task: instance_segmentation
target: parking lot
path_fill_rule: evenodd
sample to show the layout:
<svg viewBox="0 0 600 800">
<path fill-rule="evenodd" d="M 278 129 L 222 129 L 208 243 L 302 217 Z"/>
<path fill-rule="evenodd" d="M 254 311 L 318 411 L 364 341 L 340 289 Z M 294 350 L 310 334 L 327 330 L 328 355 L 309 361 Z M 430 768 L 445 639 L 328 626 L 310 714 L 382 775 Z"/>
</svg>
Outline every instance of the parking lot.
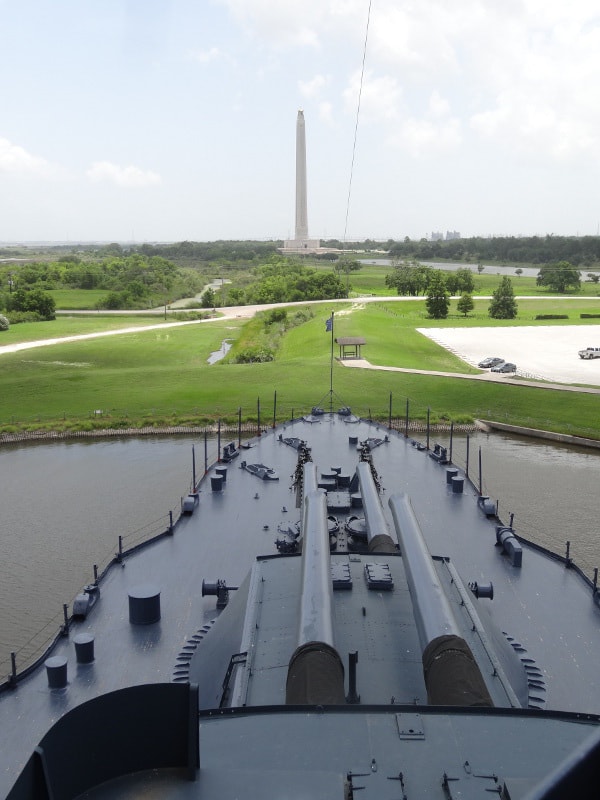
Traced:
<svg viewBox="0 0 600 800">
<path fill-rule="evenodd" d="M 600 346 L 600 325 L 573 326 L 535 326 L 500 328 L 493 327 L 477 328 L 421 328 L 419 332 L 445 347 L 471 365 L 475 366 L 486 357 L 497 356 L 517 365 L 517 374 L 528 378 L 563 383 L 600 386 L 600 359 L 586 360 L 579 358 L 578 351 L 590 346 Z"/>
</svg>

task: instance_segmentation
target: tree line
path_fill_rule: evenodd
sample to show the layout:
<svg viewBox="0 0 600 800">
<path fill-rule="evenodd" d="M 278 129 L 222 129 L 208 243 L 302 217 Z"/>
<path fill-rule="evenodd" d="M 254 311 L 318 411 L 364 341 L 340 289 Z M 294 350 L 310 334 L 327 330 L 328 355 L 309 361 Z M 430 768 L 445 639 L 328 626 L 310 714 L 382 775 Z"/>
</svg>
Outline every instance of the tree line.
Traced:
<svg viewBox="0 0 600 800">
<path fill-rule="evenodd" d="M 467 268 L 460 268 L 454 272 L 447 272 L 424 265 L 416 261 L 396 262 L 392 272 L 385 277 L 386 285 L 397 290 L 398 295 L 411 296 L 425 295 L 426 299 L 426 306 L 429 317 L 440 319 L 446 318 L 449 311 L 451 295 L 460 295 L 456 309 L 465 316 L 474 308 L 472 293 L 475 288 L 473 272 Z M 494 293 L 488 310 L 491 318 L 512 319 L 517 315 L 517 306 L 510 278 L 504 275 Z"/>
<path fill-rule="evenodd" d="M 302 264 L 299 260 L 274 254 L 267 262 L 252 269 L 246 285 L 224 286 L 218 297 L 214 294 L 214 299 L 222 305 L 234 305 L 267 304 L 289 302 L 298 302 L 323 299 L 340 299 L 348 296 L 348 292 L 338 272 L 329 272 L 313 269 Z"/>
<path fill-rule="evenodd" d="M 196 296 L 204 286 L 201 276 L 193 270 L 181 268 L 161 256 L 146 256 L 138 253 L 106 258 L 99 261 L 81 261 L 77 256 L 67 256 L 56 262 L 36 262 L 0 268 L 0 281 L 8 289 L 0 293 L 0 312 L 4 311 L 10 323 L 54 318 L 55 302 L 49 290 L 66 288 L 89 290 L 106 290 L 106 295 L 94 305 L 100 309 L 120 309 L 143 308 L 169 303 L 173 297 Z M 222 305 L 271 304 L 347 297 L 347 289 L 342 282 L 340 269 L 327 272 L 306 267 L 300 260 L 273 255 L 263 263 L 254 267 L 239 277 L 233 285 L 223 282 L 220 292 L 208 287 L 204 292 L 200 304 L 206 308 Z M 354 266 L 349 264 L 344 267 L 349 270 Z"/>
<path fill-rule="evenodd" d="M 389 253 L 392 258 L 413 258 L 419 260 L 442 260 L 476 262 L 513 263 L 538 265 L 566 261 L 577 267 L 591 267 L 600 264 L 600 236 L 587 236 L 581 237 L 548 235 L 525 237 L 474 237 L 447 241 L 411 240 L 407 238 L 401 242 L 396 242 L 389 246 Z"/>
</svg>

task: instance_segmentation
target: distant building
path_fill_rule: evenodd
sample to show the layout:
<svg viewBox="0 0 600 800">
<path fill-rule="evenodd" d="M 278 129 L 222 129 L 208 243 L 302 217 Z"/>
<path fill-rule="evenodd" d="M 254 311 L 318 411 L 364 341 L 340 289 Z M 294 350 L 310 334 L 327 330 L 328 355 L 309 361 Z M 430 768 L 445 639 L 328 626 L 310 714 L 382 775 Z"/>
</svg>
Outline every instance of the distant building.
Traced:
<svg viewBox="0 0 600 800">
<path fill-rule="evenodd" d="M 435 231 L 431 233 L 430 241 L 449 241 L 462 238 L 460 232 L 456 231 L 446 231 L 445 235 L 440 231 Z"/>
</svg>

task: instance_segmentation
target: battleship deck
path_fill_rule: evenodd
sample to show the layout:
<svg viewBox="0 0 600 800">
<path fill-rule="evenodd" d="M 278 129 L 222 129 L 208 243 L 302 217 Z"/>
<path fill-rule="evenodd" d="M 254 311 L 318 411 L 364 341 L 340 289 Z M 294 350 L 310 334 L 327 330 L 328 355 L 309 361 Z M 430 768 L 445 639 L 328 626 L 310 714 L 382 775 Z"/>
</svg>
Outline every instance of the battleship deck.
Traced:
<svg viewBox="0 0 600 800">
<path fill-rule="evenodd" d="M 479 767 L 485 761 L 485 736 L 499 744 L 514 735 L 514 714 L 521 712 L 530 723 L 528 746 L 541 751 L 548 740 L 536 780 L 585 739 L 592 716 L 600 713 L 598 678 L 600 612 L 589 587 L 560 561 L 524 544 L 522 567 L 515 567 L 496 542 L 497 519 L 486 518 L 474 488 L 465 479 L 463 493 L 453 492 L 444 467 L 399 434 L 363 421 L 352 424 L 337 415 L 326 415 L 314 421 L 297 420 L 259 437 L 227 466 L 221 491 L 213 491 L 214 464 L 199 486 L 199 503 L 191 515 L 182 517 L 173 534 L 146 546 L 109 571 L 100 584 L 101 597 L 84 620 L 72 623 L 68 635 L 59 641 L 51 656 L 66 660 L 68 679 L 65 688 L 50 688 L 43 667 L 0 696 L 0 794 L 4 796 L 51 725 L 84 702 L 125 687 L 168 682 L 185 683 L 189 678 L 198 645 L 209 645 L 217 614 L 214 597 L 202 597 L 202 582 L 222 579 L 239 590 L 231 592 L 227 613 L 253 656 L 235 668 L 232 691 L 246 710 L 214 713 L 201 684 L 200 761 L 200 781 L 191 785 L 156 778 L 152 796 L 161 796 L 161 786 L 181 797 L 210 796 L 221 779 L 221 797 L 235 796 L 246 776 L 254 796 L 260 796 L 266 779 L 256 765 L 265 754 L 265 735 L 271 740 L 274 758 L 286 759 L 295 742 L 305 741 L 312 757 L 295 754 L 288 765 L 294 771 L 311 762 L 304 788 L 313 797 L 332 797 L 343 773 L 367 771 L 376 798 L 384 773 L 372 767 L 384 752 L 387 772 L 398 762 L 387 753 L 389 728 L 423 733 L 401 738 L 402 759 L 412 759 L 405 741 L 422 757 L 414 742 L 427 738 L 430 748 L 447 733 L 453 744 L 448 768 L 458 769 L 463 752 L 473 752 Z M 283 441 L 290 436 L 306 441 L 325 484 L 331 474 L 353 475 L 357 461 L 356 440 L 382 439 L 371 455 L 381 482 L 382 509 L 391 537 L 396 535 L 388 498 L 403 492 L 410 500 L 444 591 L 449 595 L 462 632 L 476 652 L 496 707 L 490 717 L 456 711 L 451 717 L 432 726 L 435 709 L 407 710 L 427 703 L 413 610 L 401 554 L 332 553 L 332 567 L 350 575 L 352 588 L 334 590 L 333 616 L 340 653 L 359 652 L 357 689 L 362 703 L 327 715 L 327 719 L 281 711 L 253 715 L 252 707 L 275 707 L 285 703 L 285 673 L 294 648 L 296 604 L 301 560 L 297 555 L 276 555 L 277 530 L 294 528 L 301 517 L 292 483 L 298 452 Z M 522 703 L 516 700 L 511 678 L 492 655 L 504 647 L 533 674 Z M 160 620 L 148 625 L 130 624 L 131 595 L 148 593 L 160 596 Z M 501 761 L 513 779 L 513 796 L 530 784 L 519 754 L 524 744 L 516 740 L 506 745 Z M 319 737 L 340 736 L 340 726 L 349 748 L 344 759 L 336 749 L 328 768 L 325 754 L 319 754 Z M 94 637 L 94 661 L 85 664 L 76 662 L 73 639 L 82 632 Z M 369 588 L 363 579 L 367 565 L 393 579 L 393 591 Z M 276 470 L 280 480 L 262 480 L 241 467 L 242 459 Z M 468 585 L 494 585 L 494 599 L 476 599 Z M 341 500 L 335 513 L 341 523 L 360 512 Z M 231 765 L 230 741 L 236 742 L 238 776 L 225 774 Z M 564 715 L 570 722 L 554 742 L 552 732 Z M 241 620 L 246 598 L 251 598 L 255 616 Z M 557 712 L 539 718 L 518 706 Z M 254 737 L 249 726 L 259 716 L 262 733 Z M 258 555 L 273 556 L 259 559 L 249 581 L 244 580 Z M 288 781 L 284 765 L 273 786 Z M 502 642 L 493 640 L 492 629 L 500 630 Z M 389 704 L 403 707 L 389 716 Z M 227 661 L 234 653 L 226 651 L 219 656 Z"/>
</svg>

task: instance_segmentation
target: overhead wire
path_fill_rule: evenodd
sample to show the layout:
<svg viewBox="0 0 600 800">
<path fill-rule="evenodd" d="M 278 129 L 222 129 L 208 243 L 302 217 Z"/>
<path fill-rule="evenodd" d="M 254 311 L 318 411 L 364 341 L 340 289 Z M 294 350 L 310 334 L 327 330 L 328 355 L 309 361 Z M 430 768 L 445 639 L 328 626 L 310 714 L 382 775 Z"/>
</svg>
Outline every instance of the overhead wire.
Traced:
<svg viewBox="0 0 600 800">
<path fill-rule="evenodd" d="M 347 233 L 351 195 L 357 140 L 361 103 L 362 93 L 364 78 L 367 48 L 370 20 L 372 0 L 369 0 L 367 19 L 364 42 L 362 63 L 357 106 L 354 135 L 351 162 L 346 210 L 343 243 L 345 247 L 347 237 Z"/>
</svg>

